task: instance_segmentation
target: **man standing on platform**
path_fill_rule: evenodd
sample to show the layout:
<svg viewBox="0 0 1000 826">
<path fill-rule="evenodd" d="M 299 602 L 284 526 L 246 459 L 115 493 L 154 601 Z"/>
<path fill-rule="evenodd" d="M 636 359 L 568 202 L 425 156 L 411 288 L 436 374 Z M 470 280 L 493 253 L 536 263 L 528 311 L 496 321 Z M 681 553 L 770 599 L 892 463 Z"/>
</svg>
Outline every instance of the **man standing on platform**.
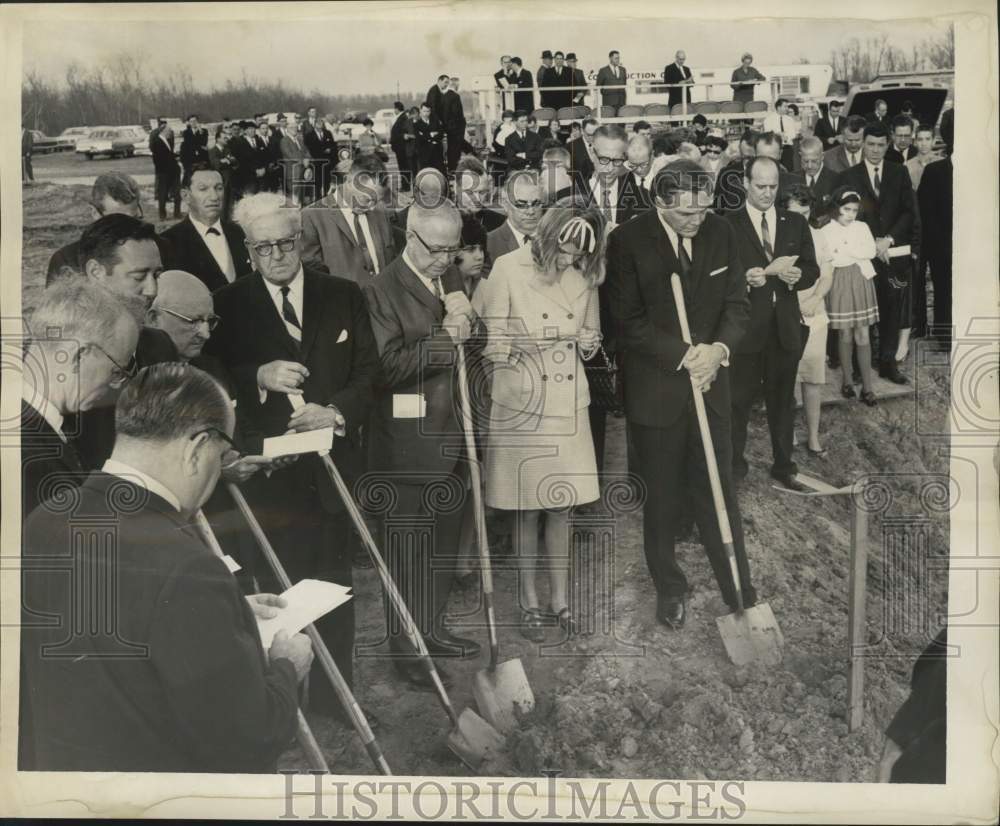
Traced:
<svg viewBox="0 0 1000 826">
<path fill-rule="evenodd" d="M 627 70 L 620 63 L 620 51 L 612 50 L 609 54 L 609 64 L 601 68 L 597 73 L 596 83 L 597 87 L 608 86 L 624 86 L 627 79 Z M 627 90 L 623 89 L 612 89 L 600 92 L 603 99 L 599 101 L 599 105 L 611 106 L 616 110 L 620 107 L 626 105 Z"/>
</svg>

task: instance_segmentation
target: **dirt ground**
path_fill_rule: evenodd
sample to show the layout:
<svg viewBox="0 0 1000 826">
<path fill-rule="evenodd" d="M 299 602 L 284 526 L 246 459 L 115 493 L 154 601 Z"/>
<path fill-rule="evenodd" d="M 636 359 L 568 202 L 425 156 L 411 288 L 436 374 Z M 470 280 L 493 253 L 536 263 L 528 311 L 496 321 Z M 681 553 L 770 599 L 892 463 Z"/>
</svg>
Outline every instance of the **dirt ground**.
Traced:
<svg viewBox="0 0 1000 826">
<path fill-rule="evenodd" d="M 934 617 L 945 609 L 947 577 L 882 538 L 892 518 L 921 516 L 930 558 L 948 554 L 948 513 L 933 508 L 934 480 L 947 472 L 947 440 L 924 434 L 946 432 L 949 368 L 913 349 L 906 372 L 915 379 L 915 395 L 884 401 L 874 410 L 857 403 L 824 407 L 822 433 L 830 455 L 820 460 L 797 451 L 802 471 L 838 486 L 870 474 L 885 476 L 891 504 L 884 516 L 872 516 L 869 537 L 867 625 L 878 654 L 865 661 L 865 725 L 849 734 L 846 727 L 848 515 L 846 498 L 803 498 L 774 490 L 767 473 L 771 453 L 762 409 L 752 421 L 748 453 L 752 470 L 739 496 L 756 588 L 778 618 L 787 644 L 781 666 L 734 668 L 727 659 L 713 619 L 725 611 L 700 544 L 681 543 L 678 556 L 693 588 L 685 630 L 671 633 L 654 620 L 655 597 L 642 553 L 641 512 L 625 485 L 624 419 L 608 419 L 607 482 L 603 504 L 575 515 L 572 563 L 576 614 L 588 633 L 567 642 L 553 626 L 542 646 L 527 642 L 517 632 L 516 580 L 506 522 L 491 514 L 502 660 L 521 658 L 536 696 L 536 709 L 508 739 L 505 753 L 483 770 L 489 774 L 533 776 L 550 769 L 575 777 L 720 778 L 846 782 L 873 780 L 885 726 L 906 695 L 913 662 L 934 630 Z M 356 689 L 360 702 L 381 718 L 377 739 L 395 775 L 461 775 L 469 773 L 446 749 L 447 719 L 433 695 L 401 685 L 388 661 L 382 658 L 384 625 L 378 580 L 371 569 L 358 569 L 354 578 L 358 613 Z M 92 219 L 87 187 L 40 183 L 24 190 L 23 301 L 30 308 L 42 287 L 48 257 Z M 318 717 L 312 725 L 334 773 L 370 773 L 371 764 L 352 732 Z M 450 627 L 486 644 L 477 588 L 452 594 Z M 487 662 L 486 650 L 479 660 L 447 663 L 456 680 L 452 698 L 457 709 L 473 706 L 472 678 Z M 306 768 L 303 756 L 294 748 L 284 757 L 282 766 Z M 145 216 L 156 216 L 150 186 L 143 186 Z"/>
</svg>

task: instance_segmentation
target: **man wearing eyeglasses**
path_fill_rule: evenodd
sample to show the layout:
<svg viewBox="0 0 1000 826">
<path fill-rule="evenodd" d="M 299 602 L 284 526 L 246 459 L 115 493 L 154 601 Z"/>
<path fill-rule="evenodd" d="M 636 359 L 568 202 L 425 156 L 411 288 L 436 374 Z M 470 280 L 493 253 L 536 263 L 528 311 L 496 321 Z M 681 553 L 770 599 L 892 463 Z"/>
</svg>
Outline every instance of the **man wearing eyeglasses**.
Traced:
<svg viewBox="0 0 1000 826">
<path fill-rule="evenodd" d="M 487 234 L 487 249 L 490 259 L 495 262 L 500 256 L 518 249 L 531 241 L 537 229 L 543 210 L 542 192 L 537 173 L 532 170 L 525 170 L 512 174 L 505 183 L 501 192 L 501 205 L 507 217 L 506 222 Z"/>
<path fill-rule="evenodd" d="M 442 623 L 454 574 L 447 561 L 458 545 L 465 487 L 461 477 L 462 442 L 454 395 L 456 350 L 469 337 L 474 314 L 458 270 L 452 265 L 461 248 L 461 219 L 455 206 L 448 200 L 430 210 L 414 203 L 408 212 L 405 250 L 365 291 L 381 361 L 382 377 L 376 398 L 370 456 L 373 478 L 391 486 L 395 496 L 393 510 L 381 514 L 383 547 L 387 549 L 389 568 L 433 657 L 476 657 L 479 643 L 453 635 Z M 402 632 L 400 622 L 391 611 L 388 620 L 390 648 L 399 674 L 420 688 L 432 687 L 428 676 Z M 429 495 L 435 490 L 457 506 L 435 509 L 432 504 L 442 497 Z M 452 678 L 438 665 L 442 680 L 449 686 Z"/>
<path fill-rule="evenodd" d="M 187 217 L 164 232 L 164 236 L 170 243 L 164 265 L 171 269 L 183 270 L 199 277 L 211 292 L 251 272 L 252 267 L 244 242 L 244 233 L 237 225 L 222 218 L 225 190 L 223 179 L 219 172 L 207 167 L 196 166 L 186 173 L 181 184 L 181 193 L 188 212 Z"/>
<path fill-rule="evenodd" d="M 194 516 L 213 490 L 232 451 L 233 407 L 220 386 L 208 374 L 187 365 L 171 364 L 148 367 L 126 386 L 116 404 L 118 437 L 112 457 L 82 483 L 72 508 L 38 510 L 24 526 L 25 605 L 64 619 L 58 626 L 28 624 L 22 638 L 24 680 L 39 714 L 34 715 L 30 742 L 37 770 L 272 773 L 295 730 L 298 686 L 308 673 L 313 651 L 308 636 L 279 632 L 265 653 L 255 619 L 258 608 L 242 596 L 232 575 L 193 527 Z M 79 565 L 91 575 L 95 588 L 75 589 L 66 571 L 52 572 L 52 555 L 75 547 Z M 68 632 L 70 615 L 88 619 Z M 50 646 L 61 650 L 62 656 L 48 656 Z"/>
<path fill-rule="evenodd" d="M 303 266 L 301 258 L 301 212 L 288 208 L 281 194 L 259 193 L 238 201 L 233 216 L 244 232 L 255 272 L 220 289 L 213 297 L 219 323 L 206 346 L 206 352 L 219 358 L 236 382 L 241 432 L 248 454 L 260 455 L 263 438 L 330 427 L 336 435 L 330 455 L 349 486 L 367 469 L 361 431 L 369 418 L 374 384 L 379 371 L 378 356 L 363 295 L 356 283 Z M 293 582 L 309 577 L 352 586 L 353 529 L 348 514 L 317 455 L 306 455 L 290 466 L 274 470 L 268 477 L 258 473 L 246 483 L 246 495 Z M 352 600 L 317 622 L 317 627 L 348 684 L 353 681 L 354 609 Z M 313 712 L 344 719 L 329 680 L 317 665 L 310 686 L 310 708 Z M 255 570 L 263 590 L 280 590 L 266 566 L 258 563 Z M 305 404 L 295 410 L 287 396 L 300 395 Z"/>
<path fill-rule="evenodd" d="M 629 173 L 625 167 L 628 138 L 626 132 L 616 124 L 606 124 L 599 127 L 594 134 L 593 145 L 595 160 L 594 173 L 589 182 L 589 196 L 596 207 L 601 210 L 612 229 L 632 217 L 637 208 L 633 197 L 625 198 L 632 189 L 624 185 Z"/>
</svg>

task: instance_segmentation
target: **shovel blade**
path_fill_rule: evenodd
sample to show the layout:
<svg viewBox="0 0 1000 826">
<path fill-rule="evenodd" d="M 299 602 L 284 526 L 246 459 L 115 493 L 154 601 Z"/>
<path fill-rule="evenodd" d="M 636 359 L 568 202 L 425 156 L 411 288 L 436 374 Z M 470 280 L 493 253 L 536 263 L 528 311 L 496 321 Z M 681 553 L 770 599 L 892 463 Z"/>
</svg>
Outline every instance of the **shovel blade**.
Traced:
<svg viewBox="0 0 1000 826">
<path fill-rule="evenodd" d="M 503 736 L 481 717 L 466 707 L 458 717 L 458 726 L 449 733 L 447 741 L 449 749 L 472 771 L 478 771 L 484 761 L 495 759 L 502 751 L 505 741 Z"/>
<path fill-rule="evenodd" d="M 506 734 L 511 732 L 517 725 L 516 710 L 524 713 L 530 712 L 534 707 L 534 696 L 522 664 L 518 658 L 498 664 L 495 669 L 482 669 L 476 673 L 473 685 L 473 692 L 476 704 L 482 717 L 497 730 Z"/>
<path fill-rule="evenodd" d="M 715 619 L 728 655 L 731 661 L 739 667 L 754 661 L 760 661 L 770 665 L 778 665 L 781 661 L 784 642 L 782 634 L 770 606 L 766 603 L 761 603 L 745 610 L 742 614 L 732 613 Z"/>
</svg>

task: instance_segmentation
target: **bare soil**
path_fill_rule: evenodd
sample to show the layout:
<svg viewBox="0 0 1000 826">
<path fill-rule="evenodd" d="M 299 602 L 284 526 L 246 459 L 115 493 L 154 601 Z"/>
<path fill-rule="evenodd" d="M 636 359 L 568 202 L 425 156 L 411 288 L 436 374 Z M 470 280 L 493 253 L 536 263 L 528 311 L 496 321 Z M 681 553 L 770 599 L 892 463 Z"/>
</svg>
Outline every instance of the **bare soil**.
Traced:
<svg viewBox="0 0 1000 826">
<path fill-rule="evenodd" d="M 762 410 L 752 420 L 748 453 L 752 471 L 740 493 L 747 547 L 758 591 L 779 619 L 787 645 L 781 666 L 735 668 L 727 659 L 713 619 L 725 611 L 700 544 L 682 542 L 678 552 L 693 589 L 686 629 L 673 633 L 654 622 L 655 597 L 642 553 L 641 513 L 621 482 L 625 475 L 624 419 L 609 419 L 607 462 L 609 481 L 602 506 L 576 515 L 573 566 L 577 613 L 586 633 L 569 641 L 555 625 L 542 645 L 530 643 L 517 632 L 516 582 L 506 521 L 491 513 L 502 659 L 521 658 L 534 690 L 537 706 L 508 740 L 506 752 L 484 773 L 531 776 L 550 769 L 575 777 L 702 778 L 855 782 L 873 780 L 886 724 L 907 694 L 910 669 L 946 608 L 946 577 L 932 562 L 948 553 L 948 511 L 935 504 L 934 481 L 947 472 L 947 439 L 933 435 L 946 432 L 949 386 L 948 363 L 927 366 L 915 347 L 907 371 L 915 380 L 915 395 L 883 401 L 875 410 L 856 403 L 824 407 L 822 433 L 829 455 L 820 460 L 797 451 L 802 471 L 838 486 L 868 475 L 884 476 L 891 505 L 870 523 L 867 614 L 868 634 L 878 653 L 865 661 L 865 725 L 849 734 L 845 719 L 848 651 L 847 597 L 849 514 L 846 498 L 805 498 L 775 491 L 767 474 L 771 454 Z M 382 600 L 376 576 L 370 569 L 357 569 L 354 583 L 358 611 L 356 689 L 359 700 L 382 720 L 377 737 L 395 775 L 463 775 L 469 772 L 446 748 L 447 719 L 433 695 L 403 686 L 384 657 Z M 24 190 L 23 302 L 29 308 L 37 299 L 50 253 L 72 240 L 93 217 L 87 201 L 89 187 L 41 183 Z M 447 662 L 456 682 L 451 698 L 459 710 L 472 704 L 472 677 L 488 661 L 478 592 L 476 588 L 452 594 L 450 627 L 485 644 L 480 660 Z M 312 718 L 313 727 L 334 773 L 370 773 L 371 766 L 354 733 L 325 719 Z M 931 565 L 920 564 L 919 550 L 895 551 L 882 537 L 892 518 L 914 521 L 919 515 Z M 294 748 L 282 760 L 285 768 L 306 767 L 303 756 Z M 150 187 L 144 186 L 145 216 L 156 216 Z"/>
</svg>

